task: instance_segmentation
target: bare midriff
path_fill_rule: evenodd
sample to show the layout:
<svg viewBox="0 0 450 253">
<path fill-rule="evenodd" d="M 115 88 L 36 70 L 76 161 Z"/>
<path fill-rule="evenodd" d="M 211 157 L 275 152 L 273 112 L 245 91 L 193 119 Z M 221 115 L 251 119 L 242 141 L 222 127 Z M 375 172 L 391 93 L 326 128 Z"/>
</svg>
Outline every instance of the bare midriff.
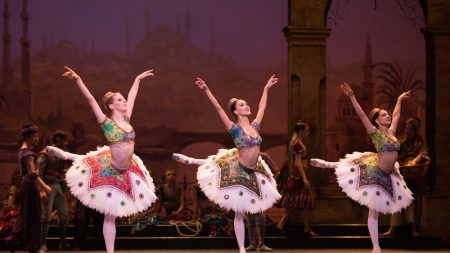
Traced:
<svg viewBox="0 0 450 253">
<path fill-rule="evenodd" d="M 111 152 L 111 165 L 115 168 L 124 169 L 129 167 L 134 150 L 135 142 L 132 140 L 128 140 L 126 141 L 120 141 L 109 145 Z"/>
<path fill-rule="evenodd" d="M 378 162 L 377 166 L 382 170 L 387 173 L 390 173 L 393 169 L 398 156 L 398 153 L 396 152 L 379 152 L 378 155 Z"/>
<path fill-rule="evenodd" d="M 256 146 L 246 147 L 238 149 L 239 158 L 238 159 L 240 163 L 244 166 L 248 168 L 253 168 L 256 166 L 260 152 L 260 146 L 258 145 L 254 145 Z"/>
</svg>

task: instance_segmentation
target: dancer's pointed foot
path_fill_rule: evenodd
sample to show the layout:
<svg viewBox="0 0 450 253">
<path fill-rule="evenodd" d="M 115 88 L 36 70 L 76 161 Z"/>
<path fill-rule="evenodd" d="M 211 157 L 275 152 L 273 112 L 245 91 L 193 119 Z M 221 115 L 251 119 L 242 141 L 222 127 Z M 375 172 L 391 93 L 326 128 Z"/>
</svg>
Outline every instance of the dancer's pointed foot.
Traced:
<svg viewBox="0 0 450 253">
<path fill-rule="evenodd" d="M 380 247 L 378 246 L 377 246 L 373 248 L 372 253 L 381 253 L 382 252 Z"/>
<path fill-rule="evenodd" d="M 327 168 L 327 163 L 329 163 L 323 160 L 319 159 L 312 158 L 314 159 L 310 159 L 310 164 L 313 166 L 321 168 Z"/>
<path fill-rule="evenodd" d="M 193 160 L 192 162 L 192 157 L 187 156 L 182 154 L 177 153 L 173 153 L 172 156 L 173 160 L 177 161 L 178 162 L 188 164 L 192 164 Z"/>
<path fill-rule="evenodd" d="M 63 160 L 67 160 L 67 156 L 66 152 L 56 147 L 52 146 L 47 146 L 46 148 L 46 152 L 51 155 L 55 156 Z"/>
</svg>

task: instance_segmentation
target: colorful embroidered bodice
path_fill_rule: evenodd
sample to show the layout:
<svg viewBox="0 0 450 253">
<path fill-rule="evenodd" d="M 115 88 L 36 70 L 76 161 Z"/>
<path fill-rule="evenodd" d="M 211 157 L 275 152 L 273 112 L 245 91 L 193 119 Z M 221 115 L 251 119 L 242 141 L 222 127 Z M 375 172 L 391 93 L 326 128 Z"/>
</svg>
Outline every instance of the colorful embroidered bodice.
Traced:
<svg viewBox="0 0 450 253">
<path fill-rule="evenodd" d="M 370 136 L 377 152 L 379 153 L 390 152 L 398 152 L 400 149 L 400 143 L 397 141 L 395 141 L 390 138 L 385 134 L 378 129 L 376 129 L 375 133 L 371 134 Z"/>
<path fill-rule="evenodd" d="M 118 126 L 116 122 L 110 118 L 106 117 L 104 122 L 101 125 L 102 128 L 105 136 L 108 142 L 108 143 L 112 144 L 121 142 L 130 141 L 134 141 L 135 139 L 135 133 L 133 129 L 129 132 L 127 132 Z M 130 121 L 129 120 L 126 116 L 125 119 L 128 123 Z"/>
<path fill-rule="evenodd" d="M 258 132 L 258 137 L 255 138 L 246 134 L 242 128 L 242 127 L 237 124 L 233 124 L 230 130 L 230 134 L 237 149 L 259 145 L 261 144 L 262 140 L 262 139 L 259 135 L 260 126 L 256 122 L 252 122 L 251 126 Z"/>
</svg>

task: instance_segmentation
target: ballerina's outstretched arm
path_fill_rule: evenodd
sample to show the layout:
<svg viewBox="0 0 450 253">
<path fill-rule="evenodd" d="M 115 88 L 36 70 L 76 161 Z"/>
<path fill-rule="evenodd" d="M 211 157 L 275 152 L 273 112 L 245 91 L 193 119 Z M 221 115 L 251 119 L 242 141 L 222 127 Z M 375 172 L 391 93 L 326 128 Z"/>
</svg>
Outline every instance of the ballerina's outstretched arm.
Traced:
<svg viewBox="0 0 450 253">
<path fill-rule="evenodd" d="M 270 88 L 278 82 L 278 78 L 277 78 L 274 73 L 267 82 L 263 90 L 263 92 L 260 100 L 259 105 L 258 111 L 255 120 L 253 121 L 259 125 L 261 122 L 263 118 L 265 111 L 267 103 L 268 92 L 269 88 Z"/>
<path fill-rule="evenodd" d="M 201 166 L 202 165 L 208 162 L 208 159 L 196 159 L 192 157 L 187 156 L 179 153 L 174 153 L 173 152 L 172 157 L 175 161 L 181 162 L 179 163 L 189 164 L 193 164 Z"/>
<path fill-rule="evenodd" d="M 198 87 L 199 88 L 203 90 L 208 97 L 218 113 L 227 130 L 230 130 L 233 123 L 229 118 L 226 113 L 220 105 L 206 84 L 205 81 L 198 77 L 195 83 Z"/>
<path fill-rule="evenodd" d="M 406 98 L 408 98 L 413 95 L 412 94 L 411 91 L 408 91 L 403 93 L 398 97 L 395 108 L 394 109 L 392 114 L 392 118 L 391 125 L 389 129 L 391 130 L 394 135 L 395 133 L 397 128 L 398 122 L 400 118 L 401 111 L 401 107 L 402 101 Z"/>
<path fill-rule="evenodd" d="M 91 108 L 94 113 L 98 123 L 100 123 L 104 121 L 106 116 L 103 112 L 95 99 L 81 79 L 80 77 L 75 71 L 70 68 L 66 66 L 63 67 L 65 67 L 67 71 L 61 75 L 71 79 L 75 79 L 78 86 L 80 90 L 87 100 Z"/>
<path fill-rule="evenodd" d="M 147 77 L 152 76 L 154 76 L 153 70 L 147 70 L 136 77 L 134 82 L 128 94 L 127 99 L 127 110 L 126 115 L 130 120 L 134 106 L 135 101 L 139 87 L 140 81 Z"/>
</svg>

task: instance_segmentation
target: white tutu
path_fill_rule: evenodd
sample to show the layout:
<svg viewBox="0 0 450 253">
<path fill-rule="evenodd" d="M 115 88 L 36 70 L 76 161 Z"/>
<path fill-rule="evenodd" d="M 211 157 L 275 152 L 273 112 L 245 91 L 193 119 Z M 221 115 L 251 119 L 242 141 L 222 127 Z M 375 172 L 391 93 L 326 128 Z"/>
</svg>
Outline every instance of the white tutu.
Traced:
<svg viewBox="0 0 450 253">
<path fill-rule="evenodd" d="M 407 187 L 405 182 L 399 173 L 398 167 L 398 163 L 395 163 L 395 169 L 390 173 L 386 173 L 377 167 L 378 156 L 375 153 L 369 152 L 362 153 L 358 152 L 346 155 L 344 159 L 340 159 L 339 164 L 335 171 L 339 185 L 346 194 L 352 199 L 369 208 L 385 214 L 398 212 L 402 209 L 408 207 L 413 200 L 412 193 Z"/>
<path fill-rule="evenodd" d="M 146 210 L 156 201 L 155 188 L 153 181 L 148 171 L 139 157 L 133 154 L 130 167 L 123 173 L 117 171 L 110 165 L 111 153 L 108 146 L 104 146 L 75 160 L 69 169 L 66 174 L 66 180 L 72 194 L 80 200 L 83 204 L 104 214 L 119 217 L 128 216 Z"/>
<path fill-rule="evenodd" d="M 235 148 L 230 150 L 222 149 L 215 155 L 208 157 L 209 162 L 198 167 L 197 179 L 201 189 L 209 199 L 223 208 L 241 213 L 256 213 L 264 211 L 272 206 L 281 197 L 277 190 L 276 182 L 270 169 L 260 156 L 254 170 L 247 169 L 238 163 L 238 150 Z"/>
</svg>

